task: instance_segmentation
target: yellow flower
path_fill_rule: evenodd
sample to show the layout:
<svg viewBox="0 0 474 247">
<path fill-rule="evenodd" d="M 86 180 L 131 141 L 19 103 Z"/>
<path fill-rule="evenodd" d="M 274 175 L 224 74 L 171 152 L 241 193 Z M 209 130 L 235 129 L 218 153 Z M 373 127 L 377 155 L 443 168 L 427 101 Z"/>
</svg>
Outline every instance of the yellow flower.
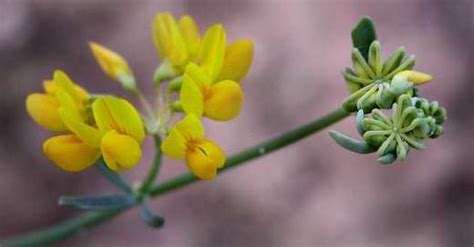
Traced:
<svg viewBox="0 0 474 247">
<path fill-rule="evenodd" d="M 109 168 L 116 171 L 120 171 L 134 167 L 141 158 L 141 144 L 145 136 L 143 123 L 138 112 L 128 101 L 114 97 L 106 97 L 98 99 L 94 102 L 92 107 L 96 123 L 100 131 L 103 136 L 100 145 L 101 150 L 105 161 Z"/>
<path fill-rule="evenodd" d="M 192 114 L 189 114 L 172 128 L 168 137 L 164 141 L 161 148 L 164 153 L 169 156 L 176 159 L 185 159 L 188 167 L 194 175 L 202 179 L 211 179 L 215 177 L 217 173 L 217 169 L 223 167 L 225 160 L 225 155 L 223 151 L 216 143 L 204 137 L 204 129 L 198 117 Z"/>
<path fill-rule="evenodd" d="M 136 83 L 133 74 L 130 69 L 125 59 L 119 54 L 97 43 L 93 42 L 89 42 L 90 47 L 93 54 L 102 70 L 111 78 L 121 83 L 124 88 L 130 91 L 136 91 Z"/>
<path fill-rule="evenodd" d="M 419 85 L 424 84 L 432 80 L 433 78 L 431 75 L 424 73 L 412 70 L 404 70 L 406 71 L 402 71 L 396 74 L 394 77 L 403 78 L 408 81 L 416 85 Z"/>
<path fill-rule="evenodd" d="M 29 95 L 26 100 L 26 107 L 29 114 L 36 123 L 45 128 L 52 131 L 67 131 L 68 129 L 60 117 L 58 110 L 61 104 L 57 96 L 58 91 L 63 93 L 69 95 L 72 104 L 82 118 L 87 118 L 87 114 L 85 110 L 89 100 L 89 95 L 86 90 L 71 81 L 65 73 L 59 70 L 56 70 L 53 76 L 53 81 L 47 81 L 43 82 L 43 86 L 45 93 L 34 93 Z"/>
<path fill-rule="evenodd" d="M 43 150 L 47 157 L 60 168 L 67 171 L 80 171 L 90 166 L 102 155 L 108 167 L 111 169 L 119 172 L 133 167 L 137 164 L 141 157 L 141 144 L 145 135 L 142 122 L 137 111 L 128 101 L 114 97 L 109 96 L 95 100 L 92 106 L 95 122 L 98 128 L 86 122 L 78 116 L 74 109 L 67 105 L 63 106 L 59 110 L 60 117 L 68 128 L 73 134 L 53 137 L 46 141 L 43 146 Z M 62 101 L 67 101 L 68 96 L 63 94 L 59 96 Z"/>
<path fill-rule="evenodd" d="M 201 39 L 199 30 L 194 20 L 189 16 L 182 16 L 177 22 L 171 13 L 166 12 L 164 13 L 160 13 L 156 15 L 152 23 L 152 35 L 155 46 L 161 59 L 170 62 L 175 69 L 182 71 L 188 62 L 195 60 L 198 54 Z"/>
<path fill-rule="evenodd" d="M 253 56 L 253 43 L 249 40 L 239 40 L 226 47 L 226 36 L 224 28 L 221 24 L 215 24 L 208 29 L 204 37 L 201 48 L 199 58 L 199 66 L 191 62 L 186 68 L 180 94 L 180 99 L 182 107 L 185 113 L 199 116 L 204 116 L 214 120 L 223 121 L 230 120 L 236 117 L 240 112 L 243 99 L 243 93 L 241 87 L 237 82 L 243 79 L 249 71 Z"/>
<path fill-rule="evenodd" d="M 219 81 L 214 83 L 203 69 L 193 63 L 187 66 L 184 76 L 184 81 L 180 93 L 180 101 L 184 111 L 187 114 L 194 114 L 198 116 L 205 116 L 211 119 L 221 121 L 230 120 L 237 116 L 240 112 L 243 99 L 243 93 L 238 83 L 230 80 Z"/>
</svg>

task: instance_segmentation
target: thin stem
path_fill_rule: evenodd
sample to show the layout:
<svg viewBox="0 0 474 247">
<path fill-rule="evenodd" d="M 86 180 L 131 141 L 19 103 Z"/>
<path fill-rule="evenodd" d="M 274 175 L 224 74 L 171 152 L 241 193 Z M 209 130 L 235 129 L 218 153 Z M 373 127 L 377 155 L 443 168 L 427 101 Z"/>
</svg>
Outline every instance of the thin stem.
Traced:
<svg viewBox="0 0 474 247">
<path fill-rule="evenodd" d="M 96 165 L 100 171 L 110 182 L 114 184 L 118 187 L 123 191 L 127 193 L 133 193 L 133 189 L 132 188 L 126 180 L 122 178 L 119 174 L 109 169 L 102 158 L 100 158 L 96 163 Z"/>
<path fill-rule="evenodd" d="M 288 132 L 280 136 L 247 149 L 236 154 L 228 158 L 224 167 L 221 172 L 237 166 L 245 162 L 262 156 L 289 145 L 323 129 L 351 115 L 340 107 L 337 110 L 321 118 Z M 100 224 L 117 215 L 124 210 L 118 211 L 93 212 L 85 213 L 78 217 L 48 228 L 42 231 L 32 233 L 5 240 L 0 242 L 0 246 L 33 246 L 49 244 L 59 240 L 65 239 L 84 229 L 89 229 Z M 186 173 L 170 179 L 150 189 L 150 195 L 155 196 L 161 195 L 167 192 L 178 189 L 197 181 L 199 180 L 190 173 Z"/>
<path fill-rule="evenodd" d="M 350 115 L 351 114 L 340 108 L 335 111 L 311 122 L 267 141 L 244 150 L 232 156 L 227 159 L 223 168 L 218 172 L 220 173 L 248 161 L 262 156 L 289 145 L 321 130 L 341 120 Z M 154 187 L 150 191 L 150 196 L 155 196 L 180 188 L 193 182 L 200 181 L 199 179 L 190 173 L 185 173 L 169 179 Z"/>
<path fill-rule="evenodd" d="M 147 194 L 150 188 L 153 184 L 159 172 L 160 167 L 162 162 L 161 143 L 161 138 L 157 133 L 155 136 L 154 134 L 155 150 L 155 155 L 151 168 L 138 191 L 139 198 L 140 197 L 141 197 L 146 194 Z"/>
<path fill-rule="evenodd" d="M 146 114 L 150 119 L 151 121 L 156 122 L 156 114 L 150 104 L 141 91 L 137 90 L 136 93 L 137 97 L 142 105 L 144 110 L 145 110 Z"/>
</svg>

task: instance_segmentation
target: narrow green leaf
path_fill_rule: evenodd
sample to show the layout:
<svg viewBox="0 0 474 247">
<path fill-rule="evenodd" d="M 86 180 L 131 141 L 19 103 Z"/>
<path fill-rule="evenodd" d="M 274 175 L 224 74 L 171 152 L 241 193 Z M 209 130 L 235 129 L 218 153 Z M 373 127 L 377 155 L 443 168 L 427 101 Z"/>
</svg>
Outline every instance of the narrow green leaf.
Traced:
<svg viewBox="0 0 474 247">
<path fill-rule="evenodd" d="M 348 150 L 361 154 L 365 154 L 375 152 L 376 150 L 375 148 L 369 145 L 364 141 L 358 141 L 352 138 L 338 132 L 334 131 L 329 131 L 329 133 L 332 139 L 341 146 Z"/>
<path fill-rule="evenodd" d="M 372 42 L 377 39 L 377 37 L 375 29 L 373 22 L 370 17 L 365 16 L 361 18 L 356 26 L 352 31 L 352 38 L 353 46 L 358 49 L 359 49 L 366 61 L 368 61 L 368 58 L 369 48 Z"/>
<path fill-rule="evenodd" d="M 155 214 L 149 207 L 147 203 L 147 200 L 145 200 L 142 204 L 140 209 L 140 213 L 143 220 L 150 226 L 154 228 L 160 228 L 164 225 L 165 221 L 163 217 L 160 216 Z"/>
<path fill-rule="evenodd" d="M 96 210 L 119 209 L 129 207 L 134 205 L 136 201 L 134 195 L 116 194 L 106 194 L 98 196 L 61 196 L 58 203 L 62 206 L 66 206 L 78 209 L 89 210 Z"/>
</svg>

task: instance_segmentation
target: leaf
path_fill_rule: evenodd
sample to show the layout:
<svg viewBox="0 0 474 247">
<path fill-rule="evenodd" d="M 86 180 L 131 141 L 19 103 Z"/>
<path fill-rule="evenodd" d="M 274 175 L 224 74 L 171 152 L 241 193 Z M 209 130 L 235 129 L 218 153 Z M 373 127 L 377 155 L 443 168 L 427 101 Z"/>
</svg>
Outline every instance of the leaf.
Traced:
<svg viewBox="0 0 474 247">
<path fill-rule="evenodd" d="M 148 207 L 147 202 L 147 200 L 146 199 L 142 205 L 141 204 L 140 212 L 142 219 L 150 226 L 154 228 L 160 228 L 164 225 L 165 221 L 164 218 L 152 212 L 152 210 Z"/>
<path fill-rule="evenodd" d="M 98 196 L 61 196 L 58 203 L 62 206 L 66 206 L 78 209 L 89 210 L 98 210 L 115 209 L 119 209 L 129 207 L 134 205 L 136 201 L 134 195 L 114 194 L 105 194 Z"/>
<path fill-rule="evenodd" d="M 360 154 L 364 154 L 371 153 L 376 151 L 376 149 L 368 144 L 364 141 L 358 141 L 345 135 L 335 131 L 329 131 L 329 133 L 332 139 L 341 146 L 346 149 Z"/>
<path fill-rule="evenodd" d="M 368 61 L 368 56 L 370 44 L 377 39 L 377 37 L 375 29 L 373 22 L 370 17 L 365 16 L 361 18 L 356 26 L 352 31 L 351 36 L 352 34 L 352 38 L 353 46 L 358 49 L 359 49 L 365 59 Z"/>
</svg>

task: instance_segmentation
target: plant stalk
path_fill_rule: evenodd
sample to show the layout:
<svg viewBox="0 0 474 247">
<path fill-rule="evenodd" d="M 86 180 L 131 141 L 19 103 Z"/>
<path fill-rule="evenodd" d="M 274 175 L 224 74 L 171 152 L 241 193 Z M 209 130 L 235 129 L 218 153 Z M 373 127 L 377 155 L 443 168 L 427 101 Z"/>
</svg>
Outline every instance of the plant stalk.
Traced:
<svg viewBox="0 0 474 247">
<path fill-rule="evenodd" d="M 40 231 L 14 237 L 0 242 L 0 246 L 4 247 L 11 246 L 34 246 L 50 244 L 54 242 L 68 238 L 86 229 L 90 229 L 107 221 L 125 210 L 124 209 L 111 211 L 97 211 L 84 213 L 77 217 L 58 224 Z M 228 170 L 245 162 L 265 155 L 294 143 L 331 125 L 333 125 L 351 114 L 341 108 L 339 108 L 334 111 L 322 117 L 300 127 L 283 134 L 279 136 L 244 150 L 232 156 L 227 159 L 224 168 L 219 171 L 221 172 Z M 200 180 L 190 173 L 184 173 L 184 174 L 176 176 L 150 188 L 149 192 L 150 196 L 158 196 L 183 187 Z"/>
</svg>

